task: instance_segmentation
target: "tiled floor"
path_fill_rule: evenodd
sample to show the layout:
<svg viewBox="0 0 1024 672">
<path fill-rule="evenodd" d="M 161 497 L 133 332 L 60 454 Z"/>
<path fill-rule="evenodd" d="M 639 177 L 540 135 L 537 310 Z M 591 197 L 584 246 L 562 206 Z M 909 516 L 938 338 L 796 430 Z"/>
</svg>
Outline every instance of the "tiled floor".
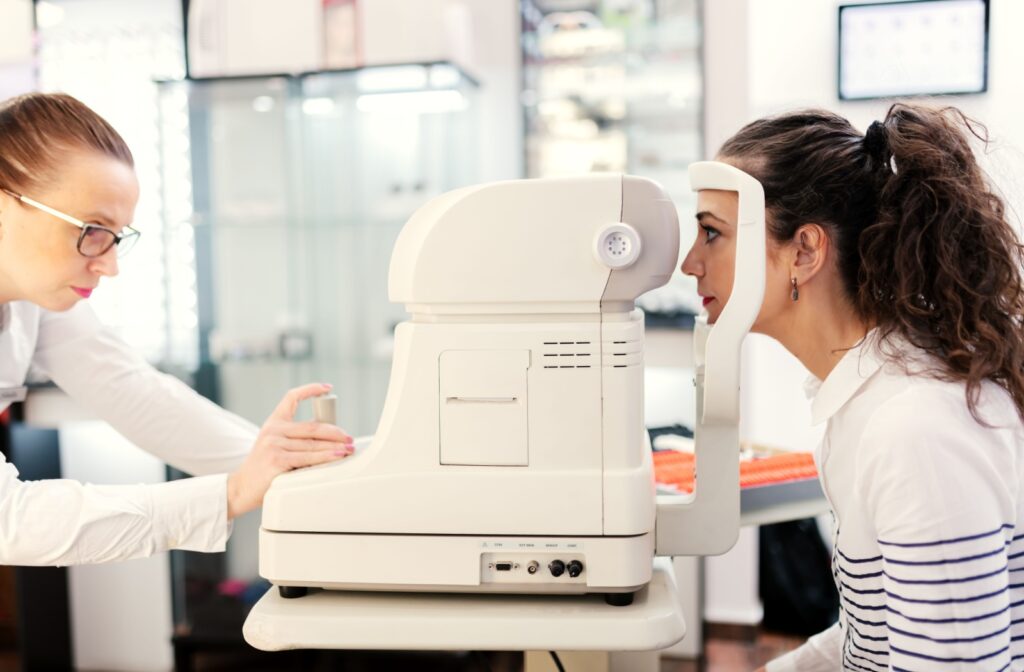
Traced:
<svg viewBox="0 0 1024 672">
<path fill-rule="evenodd" d="M 323 652 L 291 652 L 291 657 L 285 655 L 271 660 L 265 657 L 259 659 L 227 654 L 200 656 L 195 662 L 195 672 L 242 670 L 249 672 L 299 669 L 310 672 L 337 670 L 356 672 L 385 669 L 413 669 L 421 671 L 449 672 L 518 672 L 522 665 L 522 655 L 513 653 L 467 654 L 417 654 L 354 652 L 346 653 L 343 664 L 340 657 Z M 803 640 L 788 636 L 762 633 L 752 642 L 710 638 L 706 644 L 706 659 L 701 661 L 663 660 L 660 672 L 750 672 L 771 659 L 799 645 Z M 16 652 L 0 651 L 0 672 L 16 672 L 20 669 Z"/>
</svg>

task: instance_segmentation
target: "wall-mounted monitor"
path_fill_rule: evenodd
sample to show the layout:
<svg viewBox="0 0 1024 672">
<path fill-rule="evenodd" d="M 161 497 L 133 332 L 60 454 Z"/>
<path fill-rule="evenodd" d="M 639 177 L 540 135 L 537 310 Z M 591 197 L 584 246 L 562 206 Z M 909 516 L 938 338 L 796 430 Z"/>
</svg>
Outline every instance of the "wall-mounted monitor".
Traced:
<svg viewBox="0 0 1024 672">
<path fill-rule="evenodd" d="M 987 90 L 989 0 L 912 0 L 910 1 L 844 5 L 839 7 L 838 74 L 838 93 L 841 100 L 850 100 L 907 96 L 981 93 Z"/>
</svg>

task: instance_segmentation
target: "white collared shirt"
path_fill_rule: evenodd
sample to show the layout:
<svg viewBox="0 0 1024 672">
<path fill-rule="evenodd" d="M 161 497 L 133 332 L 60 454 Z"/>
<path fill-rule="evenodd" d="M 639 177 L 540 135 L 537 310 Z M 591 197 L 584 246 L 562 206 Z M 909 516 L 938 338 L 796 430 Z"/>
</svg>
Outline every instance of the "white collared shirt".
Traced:
<svg viewBox="0 0 1024 672">
<path fill-rule="evenodd" d="M 899 341 L 893 346 L 907 356 L 908 367 L 897 364 L 872 331 L 862 345 L 849 351 L 824 381 L 809 380 L 813 421 L 829 423 L 815 456 L 822 484 L 835 518 L 832 569 L 840 598 L 840 622 L 792 652 L 767 664 L 768 672 L 855 670 L 1024 670 L 1024 494 L 1021 489 L 1024 460 L 1024 426 L 1009 395 L 992 381 L 983 383 L 977 405 L 978 414 L 992 427 L 981 426 L 969 413 L 964 384 L 943 382 L 925 373 L 935 365 L 925 353 Z"/>
<path fill-rule="evenodd" d="M 173 548 L 200 551 L 223 551 L 230 529 L 227 520 L 226 473 L 235 469 L 248 453 L 259 430 L 252 424 L 219 408 L 173 377 L 158 372 L 101 325 L 84 302 L 63 314 L 46 311 L 26 301 L 4 305 L 0 337 L 0 388 L 11 389 L 24 385 L 30 367 L 35 367 L 76 400 L 136 444 L 175 467 L 192 474 L 209 475 L 154 485 L 122 486 L 90 485 L 68 480 L 21 482 L 16 468 L 0 457 L 0 565 L 66 565 L 131 559 Z"/>
</svg>

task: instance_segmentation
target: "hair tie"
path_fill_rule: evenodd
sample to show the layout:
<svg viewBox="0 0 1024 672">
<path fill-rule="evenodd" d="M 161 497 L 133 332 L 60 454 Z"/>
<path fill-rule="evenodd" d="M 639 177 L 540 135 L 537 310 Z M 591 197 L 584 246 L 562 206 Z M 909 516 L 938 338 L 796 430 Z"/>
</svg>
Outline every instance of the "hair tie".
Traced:
<svg viewBox="0 0 1024 672">
<path fill-rule="evenodd" d="M 888 140 L 883 123 L 876 120 L 871 123 L 866 132 L 863 140 L 864 148 L 869 155 L 878 162 L 881 163 L 885 161 L 888 150 Z"/>
</svg>

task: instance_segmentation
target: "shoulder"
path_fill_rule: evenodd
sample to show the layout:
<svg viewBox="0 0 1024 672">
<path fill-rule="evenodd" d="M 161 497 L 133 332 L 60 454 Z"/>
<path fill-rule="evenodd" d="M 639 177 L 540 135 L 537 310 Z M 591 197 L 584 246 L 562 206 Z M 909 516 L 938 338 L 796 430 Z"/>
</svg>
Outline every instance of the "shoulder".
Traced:
<svg viewBox="0 0 1024 672">
<path fill-rule="evenodd" d="M 3 312 L 3 323 L 6 328 L 19 328 L 23 329 L 27 326 L 37 326 L 43 311 L 39 306 L 27 301 L 15 301 L 2 306 Z"/>
<path fill-rule="evenodd" d="M 1019 474 L 1024 437 L 1019 419 L 1005 392 L 995 384 L 984 385 L 978 403 L 979 413 L 994 426 L 985 426 L 972 416 L 967 402 L 965 385 L 913 376 L 900 391 L 878 405 L 866 421 L 858 441 L 853 475 L 855 492 L 878 537 L 887 539 L 948 538 L 980 532 L 979 524 L 988 529 L 1015 519 L 1020 489 Z"/>
<path fill-rule="evenodd" d="M 39 330 L 42 310 L 34 304 L 24 301 L 15 301 L 1 307 L 2 332 L 11 336 L 9 340 L 15 344 L 30 344 L 34 346 Z"/>
<path fill-rule="evenodd" d="M 873 407 L 868 410 L 864 430 L 865 437 L 877 441 L 885 436 L 906 441 L 921 437 L 932 438 L 970 437 L 983 440 L 1002 431 L 1020 432 L 1022 422 L 1008 393 L 993 381 L 983 381 L 976 402 L 977 417 L 971 412 L 966 383 L 941 380 L 926 372 L 908 371 L 898 364 L 887 364 L 874 384 L 880 394 L 875 395 Z"/>
<path fill-rule="evenodd" d="M 883 395 L 867 416 L 857 446 L 859 474 L 875 479 L 901 475 L 918 479 L 924 474 L 945 474 L 954 480 L 971 472 L 984 474 L 986 478 L 1016 478 L 1018 453 L 1022 447 L 1022 423 L 1008 394 L 995 383 L 987 382 L 982 385 L 977 404 L 978 414 L 985 424 L 974 417 L 968 404 L 966 384 L 942 381 L 926 375 L 904 374 L 891 395 Z M 889 370 L 886 377 L 900 377 Z"/>
</svg>

